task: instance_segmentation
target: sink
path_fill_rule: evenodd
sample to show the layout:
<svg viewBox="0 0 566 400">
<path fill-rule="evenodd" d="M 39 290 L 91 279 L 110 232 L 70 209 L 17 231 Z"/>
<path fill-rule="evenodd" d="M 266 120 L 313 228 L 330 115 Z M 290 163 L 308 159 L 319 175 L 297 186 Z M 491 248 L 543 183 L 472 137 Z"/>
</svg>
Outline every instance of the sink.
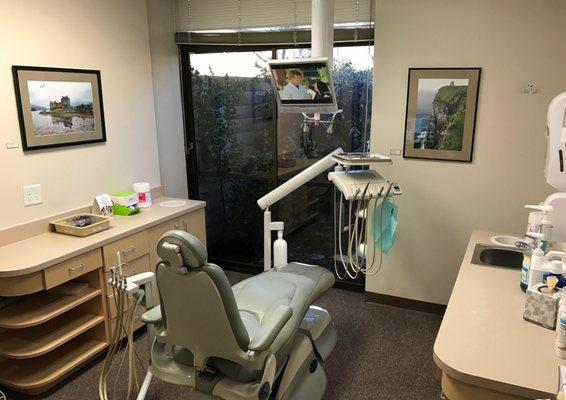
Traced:
<svg viewBox="0 0 566 400">
<path fill-rule="evenodd" d="M 474 264 L 486 266 L 494 266 L 508 268 L 521 268 L 523 259 L 523 252 L 518 249 L 514 249 L 507 247 L 505 247 L 481 244 L 476 244 L 472 258 L 472 263 Z"/>
</svg>

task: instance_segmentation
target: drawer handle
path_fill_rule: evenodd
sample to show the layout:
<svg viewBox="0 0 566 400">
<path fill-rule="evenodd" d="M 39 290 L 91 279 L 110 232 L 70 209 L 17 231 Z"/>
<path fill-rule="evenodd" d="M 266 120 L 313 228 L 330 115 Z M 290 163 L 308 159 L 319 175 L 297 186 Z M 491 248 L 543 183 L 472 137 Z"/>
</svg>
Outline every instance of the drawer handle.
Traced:
<svg viewBox="0 0 566 400">
<path fill-rule="evenodd" d="M 70 268 L 68 268 L 68 272 L 71 273 L 72 273 L 85 268 L 87 266 L 83 263 L 80 264 L 80 265 Z"/>
<path fill-rule="evenodd" d="M 188 231 L 188 225 L 187 221 L 183 220 L 182 222 L 184 227 L 184 229 L 187 233 Z"/>
<path fill-rule="evenodd" d="M 136 247 L 135 246 L 131 246 L 126 250 L 122 250 L 121 253 L 125 255 L 136 251 Z"/>
<path fill-rule="evenodd" d="M 173 224 L 173 226 L 174 230 L 178 230 L 179 229 L 179 225 L 177 223 Z"/>
</svg>

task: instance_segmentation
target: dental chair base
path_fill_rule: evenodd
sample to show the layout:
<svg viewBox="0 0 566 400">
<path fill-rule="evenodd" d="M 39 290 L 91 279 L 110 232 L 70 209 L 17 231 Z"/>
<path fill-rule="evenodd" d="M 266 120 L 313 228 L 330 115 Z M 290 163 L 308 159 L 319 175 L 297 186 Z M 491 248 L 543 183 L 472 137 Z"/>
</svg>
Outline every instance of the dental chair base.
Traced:
<svg viewBox="0 0 566 400">
<path fill-rule="evenodd" d="M 269 399 L 279 400 L 322 399 L 327 385 L 327 377 L 324 367 L 324 363 L 336 345 L 337 337 L 336 330 L 327 311 L 315 306 L 311 306 L 301 325 L 300 331 L 295 340 L 293 347 L 276 383 L 276 393 L 272 393 Z M 174 349 L 172 356 L 167 356 L 165 346 L 155 340 L 152 349 L 150 370 L 153 376 L 170 383 L 190 386 L 196 389 L 192 395 L 198 395 L 195 399 L 210 400 L 224 399 L 231 400 L 267 400 L 269 397 L 261 397 L 261 382 L 239 382 L 224 376 L 220 373 L 198 372 L 190 363 L 190 355 L 188 359 L 181 349 Z"/>
</svg>

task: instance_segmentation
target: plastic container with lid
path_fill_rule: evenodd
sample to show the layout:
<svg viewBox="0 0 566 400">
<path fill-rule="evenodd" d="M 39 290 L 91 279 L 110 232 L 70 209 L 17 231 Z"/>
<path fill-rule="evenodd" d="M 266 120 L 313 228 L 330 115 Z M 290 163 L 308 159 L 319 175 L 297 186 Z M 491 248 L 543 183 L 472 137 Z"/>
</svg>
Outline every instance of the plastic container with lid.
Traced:
<svg viewBox="0 0 566 400">
<path fill-rule="evenodd" d="M 139 207 L 148 207 L 152 206 L 152 200 L 150 184 L 146 182 L 133 183 L 133 191 L 137 193 L 138 197 L 139 203 L 138 202 Z"/>
</svg>

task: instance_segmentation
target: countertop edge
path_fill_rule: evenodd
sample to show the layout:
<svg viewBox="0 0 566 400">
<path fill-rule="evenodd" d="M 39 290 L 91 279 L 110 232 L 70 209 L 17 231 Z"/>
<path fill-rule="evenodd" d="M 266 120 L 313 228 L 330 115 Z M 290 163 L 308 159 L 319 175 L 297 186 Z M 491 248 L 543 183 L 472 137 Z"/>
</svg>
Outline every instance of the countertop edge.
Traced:
<svg viewBox="0 0 566 400">
<path fill-rule="evenodd" d="M 178 210 L 164 217 L 158 218 L 149 222 L 118 233 L 114 235 L 82 247 L 78 247 L 76 250 L 63 254 L 59 257 L 53 258 L 45 262 L 16 270 L 0 271 L 0 278 L 11 278 L 28 275 L 45 269 L 54 265 L 70 259 L 74 257 L 103 246 L 144 230 L 146 230 L 168 220 L 202 209 L 206 207 L 206 202 L 198 200 L 190 200 L 199 203 L 191 206 L 185 206 Z M 157 205 L 159 198 L 154 201 Z M 129 218 L 127 217 L 119 217 L 122 218 Z"/>
<path fill-rule="evenodd" d="M 545 392 L 518 386 L 470 374 L 456 369 L 445 363 L 437 353 L 436 341 L 433 350 L 433 358 L 437 367 L 452 378 L 460 382 L 474 386 L 516 396 L 536 399 L 543 398 L 555 399 L 555 393 L 549 393 Z"/>
</svg>

